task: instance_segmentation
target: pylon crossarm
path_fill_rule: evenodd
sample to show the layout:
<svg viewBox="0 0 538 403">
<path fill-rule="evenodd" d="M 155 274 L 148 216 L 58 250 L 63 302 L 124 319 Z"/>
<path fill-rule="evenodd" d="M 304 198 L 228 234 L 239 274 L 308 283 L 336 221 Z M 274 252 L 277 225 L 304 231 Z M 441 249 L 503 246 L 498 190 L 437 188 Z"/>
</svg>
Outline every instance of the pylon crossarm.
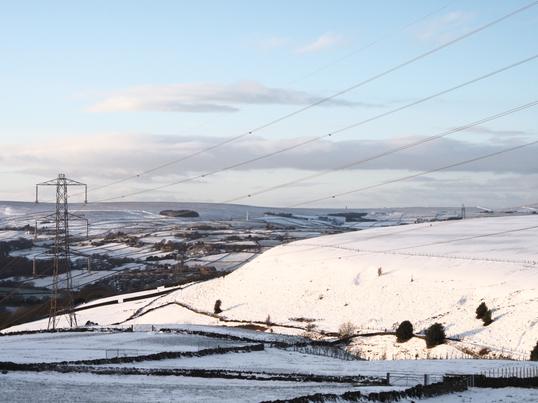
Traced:
<svg viewBox="0 0 538 403">
<path fill-rule="evenodd" d="M 54 218 L 56 215 L 56 213 L 52 213 L 38 218 L 36 220 L 37 223 L 41 223 L 46 220 L 50 218 Z"/>
<path fill-rule="evenodd" d="M 76 214 L 69 212 L 68 215 L 70 220 L 73 219 L 77 219 L 85 221 L 87 221 L 89 220 L 85 217 L 81 215 Z"/>
</svg>

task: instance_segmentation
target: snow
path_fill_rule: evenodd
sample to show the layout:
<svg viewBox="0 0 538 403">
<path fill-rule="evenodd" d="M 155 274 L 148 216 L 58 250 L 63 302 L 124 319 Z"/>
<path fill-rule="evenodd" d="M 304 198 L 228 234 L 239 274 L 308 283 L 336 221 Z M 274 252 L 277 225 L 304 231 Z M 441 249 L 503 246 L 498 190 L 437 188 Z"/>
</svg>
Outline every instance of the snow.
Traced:
<svg viewBox="0 0 538 403">
<path fill-rule="evenodd" d="M 11 361 L 20 363 L 41 362 L 55 362 L 71 360 L 94 359 L 107 358 L 106 354 L 107 350 L 118 350 L 128 356 L 146 355 L 166 351 L 197 351 L 204 348 L 227 347 L 246 344 L 226 340 L 180 334 L 169 334 L 150 332 L 124 332 L 118 333 L 96 332 L 68 332 L 49 334 L 45 333 L 11 336 L 7 336 L 0 339 L 2 346 L 0 353 L 0 361 Z"/>
<path fill-rule="evenodd" d="M 342 393 L 359 389 L 348 384 L 322 384 L 318 383 L 273 381 L 253 381 L 229 379 L 212 379 L 164 376 L 160 377 L 80 374 L 38 373 L 9 373 L 4 375 L 0 373 L 0 388 L 3 400 L 13 402 L 63 401 L 76 402 L 101 402 L 105 401 L 124 402 L 246 402 L 257 402 L 268 399 L 284 399 L 314 393 Z M 361 387 L 361 391 L 369 392 L 383 389 L 379 387 Z"/>
<path fill-rule="evenodd" d="M 314 318 L 318 329 L 336 331 L 342 323 L 350 321 L 361 331 L 393 329 L 401 321 L 410 319 L 417 333 L 436 321 L 444 324 L 449 336 L 463 338 L 463 347 L 479 349 L 484 345 L 493 351 L 517 358 L 527 358 L 538 337 L 538 254 L 535 240 L 538 234 L 538 215 L 470 219 L 391 227 L 319 237 L 276 247 L 258 256 L 227 276 L 187 287 L 158 298 L 90 309 L 80 312 L 80 323 L 90 320 L 105 325 L 129 320 L 125 324 L 154 324 L 185 323 L 214 325 L 223 323 L 203 312 L 212 313 L 216 298 L 222 300 L 223 316 L 231 320 L 264 321 L 269 314 L 273 322 L 284 325 L 305 326 L 291 318 Z M 494 322 L 485 328 L 475 317 L 475 309 L 483 299 L 492 310 Z M 396 354 L 388 342 L 380 340 L 366 349 L 374 350 L 371 357 Z M 9 330 L 45 327 L 46 321 L 18 326 Z M 425 353 L 421 342 L 419 347 L 409 347 L 407 354 Z M 438 354 L 451 356 L 451 351 L 446 350 Z M 381 266 L 383 275 L 378 276 L 377 271 Z M 136 318 L 128 319 L 138 310 Z M 193 307 L 198 313 L 186 308 Z"/>
<path fill-rule="evenodd" d="M 246 252 L 239 252 L 235 253 L 224 253 L 212 255 L 209 255 L 198 258 L 190 259 L 184 263 L 189 267 L 204 266 L 213 266 L 218 271 L 228 271 L 236 269 L 243 263 L 247 261 L 257 254 L 256 253 Z"/>
<path fill-rule="evenodd" d="M 483 388 L 472 388 L 467 391 L 458 393 L 420 400 L 421 402 L 430 403 L 451 403 L 455 402 L 476 403 L 526 403 L 524 402 L 532 403 L 538 401 L 538 389 L 510 388 L 501 388 L 497 389 Z M 409 402 L 412 400 L 403 400 L 400 402 Z"/>
<path fill-rule="evenodd" d="M 264 351 L 245 353 L 232 353 L 220 355 L 153 361 L 147 361 L 136 363 L 136 367 L 149 368 L 178 368 L 221 369 L 251 371 L 259 371 L 262 367 L 264 372 L 277 373 L 307 373 L 319 375 L 326 375 L 349 376 L 358 375 L 373 376 L 385 378 L 387 373 L 393 374 L 395 378 L 411 374 L 416 374 L 411 381 L 402 384 L 412 386 L 419 382 L 418 378 L 422 379 L 424 374 L 431 375 L 431 381 L 435 380 L 440 381 L 443 374 L 467 374 L 478 373 L 501 368 L 528 367 L 538 367 L 538 364 L 528 363 L 521 364 L 506 360 L 400 360 L 368 361 L 362 360 L 348 361 L 321 355 L 306 354 L 299 352 L 266 347 Z M 112 365 L 116 366 L 132 367 L 132 363 Z M 397 379 L 395 383 L 400 384 Z"/>
<path fill-rule="evenodd" d="M 84 285 L 91 282 L 95 282 L 102 278 L 109 276 L 117 270 L 107 271 L 105 270 L 101 271 L 87 272 L 87 270 L 71 270 L 72 282 L 72 288 L 78 289 L 80 285 Z M 34 287 L 41 287 L 52 288 L 54 284 L 53 277 L 51 276 L 47 276 L 34 279 L 28 278 L 31 282 Z M 65 277 L 63 274 L 59 279 L 58 285 L 60 288 L 65 287 Z"/>
<path fill-rule="evenodd" d="M 341 323 L 350 321 L 361 329 L 390 329 L 403 320 L 411 320 L 417 332 L 438 321 L 446 326 L 448 335 L 462 338 L 467 342 L 517 355 L 528 354 L 538 338 L 538 275 L 536 238 L 538 234 L 538 216 L 523 216 L 486 218 L 391 227 L 327 236 L 291 243 L 271 249 L 227 276 L 177 291 L 148 306 L 154 309 L 160 304 L 178 301 L 211 313 L 216 298 L 223 301 L 224 315 L 230 319 L 264 321 L 268 314 L 275 323 L 296 324 L 289 318 L 298 317 L 315 318 L 318 328 L 336 331 Z M 475 317 L 474 310 L 483 299 L 492 310 L 494 322 L 486 328 Z M 529 227 L 535 228 L 489 236 L 482 235 Z M 179 314 L 176 319 L 179 324 L 183 319 Z M 383 276 L 376 275 L 380 266 Z M 153 320 L 159 320 L 158 315 L 154 313 Z"/>
<path fill-rule="evenodd" d="M 233 353 L 176 359 L 117 364 L 112 367 L 199 369 L 215 369 L 275 373 L 296 373 L 324 375 L 358 375 L 384 377 L 390 372 L 392 386 L 378 387 L 359 387 L 349 384 L 270 381 L 257 381 L 215 378 L 208 379 L 179 376 L 97 375 L 86 373 L 40 373 L 10 372 L 0 375 L 0 385 L 3 400 L 10 401 L 164 401 L 192 401 L 257 402 L 261 400 L 290 398 L 315 393 L 342 393 L 352 390 L 366 392 L 400 389 L 414 385 L 422 380 L 424 374 L 428 374 L 430 381 L 440 380 L 445 373 L 478 373 L 492 369 L 511 368 L 518 365 L 538 367 L 538 363 L 519 364 L 513 361 L 485 360 L 415 360 L 347 361 L 329 357 L 273 348 L 266 345 L 266 350 L 247 353 Z M 1 337 L 0 361 L 29 362 L 54 362 L 66 360 L 105 358 L 108 352 L 118 351 L 126 355 L 140 355 L 168 351 L 196 351 L 201 348 L 244 345 L 243 341 L 233 341 L 196 335 L 142 331 L 114 333 L 98 332 L 76 332 L 15 335 Z M 220 326 L 216 327 L 185 325 L 175 325 L 177 329 L 191 330 L 250 337 L 262 340 L 290 340 L 288 336 Z M 536 395 L 524 389 L 512 389 L 504 394 L 496 390 L 492 396 L 505 401 L 531 401 Z M 438 399 L 464 398 L 471 402 L 485 402 L 490 390 L 473 390 Z M 455 401 L 431 399 L 432 402 Z"/>
</svg>

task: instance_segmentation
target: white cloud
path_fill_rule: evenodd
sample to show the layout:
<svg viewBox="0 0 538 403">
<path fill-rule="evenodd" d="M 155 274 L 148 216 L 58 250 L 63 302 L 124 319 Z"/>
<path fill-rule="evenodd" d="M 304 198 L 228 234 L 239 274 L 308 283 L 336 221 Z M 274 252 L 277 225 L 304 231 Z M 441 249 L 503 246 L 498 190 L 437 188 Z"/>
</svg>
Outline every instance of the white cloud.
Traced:
<svg viewBox="0 0 538 403">
<path fill-rule="evenodd" d="M 453 11 L 430 20 L 418 26 L 418 28 L 414 30 L 415 35 L 419 40 L 440 43 L 447 41 L 462 33 L 467 29 L 467 25 L 474 15 L 470 13 L 462 11 Z"/>
<path fill-rule="evenodd" d="M 467 129 L 467 131 L 482 134 L 486 134 L 498 136 L 523 136 L 531 134 L 521 130 L 512 130 L 494 129 L 483 126 L 474 126 L 474 127 Z"/>
<path fill-rule="evenodd" d="M 20 167 L 37 172 L 51 167 L 64 166 L 80 171 L 90 168 L 94 174 L 106 176 L 133 173 L 185 156 L 223 141 L 224 138 L 152 135 L 109 135 L 60 139 L 56 142 L 48 142 L 44 144 L 27 144 L 19 146 L 7 146 L 0 148 L 0 167 Z M 250 164 L 235 168 L 235 170 L 295 169 L 313 171 L 330 169 L 352 161 L 367 158 L 417 140 L 417 138 L 396 138 L 398 139 L 375 140 L 318 141 Z M 349 169 L 422 171 L 505 149 L 520 143 L 516 140 L 510 144 L 477 143 L 445 138 L 390 155 Z M 225 150 L 217 149 L 206 152 L 184 162 L 156 171 L 155 175 L 171 175 L 180 172 L 202 172 L 217 169 L 279 150 L 303 142 L 307 138 L 272 139 L 256 136 L 248 136 L 241 140 L 228 144 Z M 535 160 L 536 147 L 531 147 L 454 169 L 458 171 L 509 173 L 538 173 Z"/>
<path fill-rule="evenodd" d="M 68 176 L 89 184 L 91 188 L 139 173 L 156 165 L 186 156 L 220 142 L 222 138 L 203 137 L 113 134 L 109 135 L 62 138 L 42 144 L 8 145 L 0 148 L 0 171 L 10 169 L 2 175 L 3 188 L 0 194 L 0 200 L 7 199 L 18 188 L 30 199 L 34 183 L 54 177 L 60 172 L 65 172 Z M 536 147 L 529 148 L 416 179 L 354 195 L 349 200 L 366 205 L 379 206 L 386 197 L 391 205 L 418 205 L 426 200 L 430 203 L 457 204 L 463 200 L 486 204 L 490 200 L 497 200 L 505 205 L 535 202 L 538 179 L 538 172 L 535 159 Z M 378 154 L 416 139 L 400 138 L 391 140 L 322 141 L 221 173 L 188 183 L 135 197 L 134 200 L 176 200 L 219 201 L 304 176 L 306 171 L 319 171 L 334 168 L 349 162 Z M 310 181 L 267 194 L 253 202 L 269 205 L 298 202 L 311 198 L 404 176 L 411 172 L 422 171 L 504 149 L 511 145 L 479 144 L 451 138 L 439 140 L 361 165 Z M 306 138 L 277 139 L 249 136 L 222 149 L 216 149 L 141 177 L 92 194 L 94 200 L 167 184 L 194 175 L 218 169 L 299 143 Z"/>
<path fill-rule="evenodd" d="M 265 86 L 255 81 L 242 81 L 237 83 L 228 85 L 204 83 L 189 84 L 151 85 L 134 87 L 109 96 L 93 105 L 89 110 L 95 112 L 128 111 L 195 112 L 233 112 L 239 110 L 239 105 L 305 105 L 319 101 L 324 98 L 302 91 L 280 88 L 273 88 Z M 321 104 L 325 106 L 359 106 L 368 107 L 379 106 L 373 104 L 347 101 L 342 99 L 334 99 Z"/>
<path fill-rule="evenodd" d="M 309 53 L 314 53 L 342 44 L 343 40 L 342 36 L 330 33 L 325 33 L 312 42 L 305 45 L 297 49 L 297 53 L 302 53 L 300 54 Z"/>
</svg>

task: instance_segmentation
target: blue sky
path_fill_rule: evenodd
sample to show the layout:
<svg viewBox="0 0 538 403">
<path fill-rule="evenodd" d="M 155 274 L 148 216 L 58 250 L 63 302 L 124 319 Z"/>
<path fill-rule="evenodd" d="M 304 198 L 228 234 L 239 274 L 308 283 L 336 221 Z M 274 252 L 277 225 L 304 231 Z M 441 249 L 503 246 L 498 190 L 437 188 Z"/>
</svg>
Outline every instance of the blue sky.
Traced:
<svg viewBox="0 0 538 403">
<path fill-rule="evenodd" d="M 243 132 L 363 80 L 524 5 L 526 1 L 367 1 L 282 1 L 260 2 L 236 1 L 90 1 L 3 1 L 0 16 L 0 86 L 2 93 L 0 100 L 0 176 L 2 183 L 0 199 L 30 199 L 33 184 L 62 171 L 95 187 L 136 173 Z M 254 139 L 210 153 L 203 159 L 170 167 L 136 181 L 126 182 L 95 194 L 94 200 L 162 185 L 192 175 L 268 152 L 306 138 L 318 136 L 489 72 L 537 53 L 538 5 L 476 35 L 365 86 L 257 133 Z M 331 167 L 342 161 L 342 144 L 350 150 L 372 146 L 372 152 L 411 137 L 427 136 L 535 100 L 538 84 L 536 60 L 424 104 L 339 135 L 338 139 L 296 152 L 291 159 L 280 159 L 220 174 L 212 178 L 141 195 L 134 199 L 217 201 Z M 513 155 L 487 165 L 429 177 L 436 185 L 414 182 L 352 197 L 340 203 L 357 206 L 480 203 L 520 204 L 538 201 L 537 183 L 538 169 L 529 158 Z M 374 167 L 353 170 L 249 201 L 256 204 L 284 205 L 371 181 L 389 179 L 422 168 L 410 163 L 421 156 L 434 168 L 436 161 L 452 154 L 455 161 L 470 149 L 479 154 L 536 138 L 536 108 L 498 120 L 478 130 L 451 136 L 452 143 L 419 150 L 397 164 L 392 157 Z M 518 185 L 508 189 L 507 181 Z M 518 168 L 512 160 L 523 161 Z"/>
</svg>

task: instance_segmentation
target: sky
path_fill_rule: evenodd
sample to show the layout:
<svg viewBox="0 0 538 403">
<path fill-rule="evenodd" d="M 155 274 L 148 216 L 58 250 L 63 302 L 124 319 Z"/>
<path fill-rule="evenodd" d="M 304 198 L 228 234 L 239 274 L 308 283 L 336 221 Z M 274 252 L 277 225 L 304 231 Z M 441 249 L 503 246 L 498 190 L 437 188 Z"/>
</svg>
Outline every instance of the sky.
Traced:
<svg viewBox="0 0 538 403">
<path fill-rule="evenodd" d="M 495 208 L 538 203 L 538 146 L 533 145 L 478 161 L 403 180 L 397 180 L 538 140 L 538 105 L 365 163 L 357 162 L 532 102 L 538 99 L 538 58 L 412 106 L 417 101 L 538 54 L 538 5 L 374 80 L 368 80 L 533 1 L 440 0 L 382 1 L 156 1 L 1 1 L 0 26 L 0 200 L 33 200 L 34 185 L 62 174 L 89 185 L 89 201 L 166 201 L 233 202 L 268 206 L 371 207 L 480 205 Z M 322 103 L 325 98 L 356 85 L 353 89 Z"/>
</svg>

